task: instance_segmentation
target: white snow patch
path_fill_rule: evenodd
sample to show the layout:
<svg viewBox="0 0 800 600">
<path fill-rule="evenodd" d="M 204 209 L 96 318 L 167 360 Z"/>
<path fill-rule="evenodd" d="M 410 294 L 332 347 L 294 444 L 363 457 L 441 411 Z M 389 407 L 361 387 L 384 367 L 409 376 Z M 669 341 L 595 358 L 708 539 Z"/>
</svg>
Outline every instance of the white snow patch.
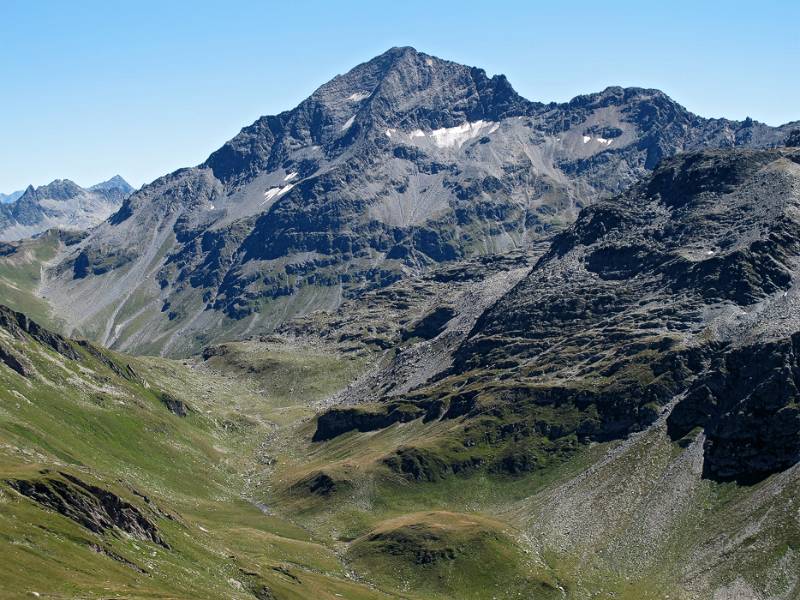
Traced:
<svg viewBox="0 0 800 600">
<path fill-rule="evenodd" d="M 284 181 L 286 181 L 287 182 L 292 180 L 298 176 L 298 173 L 296 172 L 291 172 L 284 177 Z"/>
<path fill-rule="evenodd" d="M 372 94 L 369 92 L 357 92 L 350 95 L 347 99 L 353 102 L 359 102 L 369 97 Z"/>
<path fill-rule="evenodd" d="M 355 119 L 355 115 L 348 119 L 342 127 L 341 130 L 344 131 L 348 130 L 353 124 Z"/>
<path fill-rule="evenodd" d="M 385 133 L 387 137 L 391 138 L 392 136 L 396 131 L 396 129 L 390 128 L 388 129 L 386 129 Z"/>
<path fill-rule="evenodd" d="M 709 256 L 714 254 L 715 252 L 712 250 L 708 250 L 707 252 L 706 250 L 706 255 L 710 255 Z"/>
<path fill-rule="evenodd" d="M 273 187 L 264 192 L 265 201 L 263 202 L 265 203 L 270 200 L 278 194 L 282 188 L 280 187 Z"/>
<path fill-rule="evenodd" d="M 608 139 L 600 137 L 594 139 L 594 141 L 606 146 L 610 145 L 613 141 L 613 139 Z M 589 136 L 583 135 L 582 137 L 584 145 L 593 139 Z"/>
<path fill-rule="evenodd" d="M 468 122 L 458 126 L 447 128 L 442 128 L 432 131 L 427 134 L 421 130 L 417 129 L 409 133 L 410 138 L 425 137 L 430 137 L 434 144 L 442 148 L 459 148 L 466 142 L 480 135 L 494 133 L 499 127 L 499 123 L 480 120 L 475 122 Z"/>
<path fill-rule="evenodd" d="M 211 211 L 215 210 L 215 206 L 212 202 L 211 204 L 210 202 L 208 210 L 213 210 Z"/>
<path fill-rule="evenodd" d="M 294 184 L 287 184 L 289 185 L 279 187 L 275 187 L 271 188 L 264 192 L 265 200 L 260 204 L 262 205 L 273 199 L 275 199 L 284 194 L 294 187 Z"/>
<path fill-rule="evenodd" d="M 456 127 L 438 129 L 431 132 L 430 135 L 437 146 L 442 147 L 459 147 L 469 140 L 483 133 L 487 134 L 492 133 L 498 129 L 499 123 L 487 122 L 480 120 L 475 122 L 468 122 Z"/>
</svg>

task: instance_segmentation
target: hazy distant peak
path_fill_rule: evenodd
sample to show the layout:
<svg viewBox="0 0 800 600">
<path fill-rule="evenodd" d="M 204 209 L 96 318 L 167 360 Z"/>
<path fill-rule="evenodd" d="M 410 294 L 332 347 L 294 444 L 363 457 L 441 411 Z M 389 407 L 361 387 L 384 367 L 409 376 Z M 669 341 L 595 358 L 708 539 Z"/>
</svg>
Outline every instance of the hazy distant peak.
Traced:
<svg viewBox="0 0 800 600">
<path fill-rule="evenodd" d="M 107 180 L 91 186 L 87 189 L 95 191 L 102 191 L 114 189 L 117 189 L 126 194 L 133 193 L 134 189 L 124 178 L 117 174 Z"/>
</svg>

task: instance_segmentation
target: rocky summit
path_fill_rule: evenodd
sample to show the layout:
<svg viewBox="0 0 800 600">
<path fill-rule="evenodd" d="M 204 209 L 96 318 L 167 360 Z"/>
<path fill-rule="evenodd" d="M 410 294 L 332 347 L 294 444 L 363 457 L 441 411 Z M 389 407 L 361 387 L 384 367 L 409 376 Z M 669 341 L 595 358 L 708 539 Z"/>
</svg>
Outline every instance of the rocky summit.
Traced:
<svg viewBox="0 0 800 600">
<path fill-rule="evenodd" d="M 266 333 L 288 318 L 318 309 L 335 309 L 342 301 L 441 263 L 520 248 L 560 230 L 573 221 L 581 208 L 626 189 L 665 158 L 683 151 L 712 147 L 766 147 L 783 143 L 791 128 L 775 128 L 750 120 L 741 122 L 697 117 L 657 90 L 613 87 L 562 104 L 531 102 L 519 96 L 505 77 L 430 56 L 410 48 L 394 48 L 323 85 L 294 110 L 257 119 L 200 165 L 167 175 L 131 195 L 117 213 L 79 244 L 57 257 L 41 289 L 67 327 L 118 349 L 185 355 L 229 334 Z"/>
<path fill-rule="evenodd" d="M 0 597 L 424 600 L 592 600 L 795 600 L 800 597 L 800 157 L 797 122 L 780 127 L 695 116 L 657 90 L 614 87 L 561 104 L 532 102 L 519 96 L 504 77 L 396 47 L 322 86 L 294 110 L 257 120 L 199 165 L 169 174 L 126 197 L 117 178 L 86 191 L 66 180 L 33 190 L 8 206 L 34 211 L 91 194 L 112 196 L 119 209 L 85 232 L 54 228 L 27 239 L 0 242 Z"/>
</svg>

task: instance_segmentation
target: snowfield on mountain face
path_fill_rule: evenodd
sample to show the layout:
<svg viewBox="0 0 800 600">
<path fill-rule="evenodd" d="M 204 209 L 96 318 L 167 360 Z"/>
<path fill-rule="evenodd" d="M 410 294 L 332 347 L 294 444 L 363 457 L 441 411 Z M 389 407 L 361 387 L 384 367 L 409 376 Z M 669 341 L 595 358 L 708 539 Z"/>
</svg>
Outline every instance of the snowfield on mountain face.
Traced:
<svg viewBox="0 0 800 600">
<path fill-rule="evenodd" d="M 609 139 L 598 137 L 599 138 L 594 138 L 594 141 L 607 146 L 613 142 L 613 139 Z M 590 136 L 583 135 L 582 138 L 584 144 L 589 143 L 593 138 Z"/>
<path fill-rule="evenodd" d="M 500 123 L 479 120 L 475 122 L 467 122 L 461 125 L 453 127 L 436 129 L 426 134 L 426 133 L 418 129 L 413 131 L 409 134 L 411 138 L 424 137 L 429 137 L 435 145 L 441 148 L 459 148 L 466 142 L 477 137 L 482 134 L 488 134 L 492 133 L 498 129 Z"/>
<path fill-rule="evenodd" d="M 358 102 L 367 98 L 372 94 L 369 92 L 357 92 L 350 95 L 347 99 L 353 102 Z"/>
<path fill-rule="evenodd" d="M 265 204 L 271 200 L 275 199 L 280 196 L 287 192 L 294 187 L 294 184 L 287 184 L 289 185 L 279 187 L 275 187 L 271 188 L 264 192 L 264 200 L 261 204 Z"/>
</svg>

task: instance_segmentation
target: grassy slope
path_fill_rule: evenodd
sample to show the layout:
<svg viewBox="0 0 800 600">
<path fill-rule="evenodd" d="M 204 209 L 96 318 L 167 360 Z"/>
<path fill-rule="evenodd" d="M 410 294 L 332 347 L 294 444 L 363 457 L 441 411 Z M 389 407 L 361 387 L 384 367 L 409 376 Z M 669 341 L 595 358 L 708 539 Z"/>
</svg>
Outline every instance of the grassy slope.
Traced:
<svg viewBox="0 0 800 600">
<path fill-rule="evenodd" d="M 0 298 L 5 305 L 15 310 L 23 312 L 41 324 L 58 330 L 58 323 L 52 317 L 48 303 L 37 296 L 36 290 L 40 282 L 42 265 L 54 258 L 61 242 L 57 231 L 50 231 L 39 237 L 22 241 L 17 251 L 9 256 L 0 257 Z"/>
<path fill-rule="evenodd" d="M 697 441 L 681 448 L 656 429 L 627 442 L 585 447 L 556 465 L 516 478 L 481 473 L 413 483 L 389 471 L 381 461 L 401 445 L 435 446 L 459 426 L 455 420 L 424 424 L 419 420 L 370 433 L 350 433 L 323 443 L 311 443 L 315 402 L 338 390 L 369 365 L 369 357 L 347 357 L 324 349 L 285 343 L 234 343 L 202 365 L 152 358 L 129 359 L 115 355 L 121 364 L 130 362 L 151 386 L 121 379 L 92 357 L 85 357 L 81 367 L 48 350 L 34 353 L 14 342 L 32 358 L 41 377 L 26 380 L 0 365 L 0 480 L 42 477 L 40 469 L 66 470 L 142 506 L 133 490 L 147 495 L 178 520 L 156 520 L 171 550 L 123 537 L 98 536 L 0 485 L 0 581 L 4 590 L 54 597 L 250 598 L 265 584 L 276 598 L 592 598 L 705 598 L 711 589 L 764 590 L 776 598 L 793 598 L 797 591 L 799 493 L 794 471 L 750 488 L 706 482 L 694 473 Z M 169 413 L 155 395 L 163 388 L 188 403 L 193 411 L 184 420 Z M 312 493 L 305 483 L 323 472 L 336 486 L 330 494 Z M 98 543 L 148 572 L 144 574 L 89 548 Z"/>
<path fill-rule="evenodd" d="M 270 430 L 265 420 L 243 416 L 234 410 L 239 402 L 264 403 L 264 398 L 239 381 L 193 371 L 183 364 L 156 360 L 135 361 L 134 367 L 152 386 L 120 378 L 95 358 L 85 355 L 79 364 L 29 340 L 24 342 L 4 336 L 4 341 L 29 357 L 38 374 L 27 379 L 0 366 L 0 479 L 42 479 L 44 470 L 65 472 L 112 491 L 141 509 L 141 501 L 134 491 L 151 497 L 161 510 L 176 516 L 176 521 L 160 518 L 155 521 L 172 550 L 122 536 L 98 535 L 14 492 L 6 483 L 0 485 L 0 581 L 4 597 L 22 597 L 33 590 L 45 597 L 253 598 L 252 590 L 265 584 L 277 598 L 378 598 L 384 595 L 349 580 L 335 552 L 289 521 L 266 514 L 245 499 L 252 449 Z M 182 419 L 169 412 L 157 398 L 158 388 L 168 381 L 171 394 L 185 400 L 194 410 Z M 144 575 L 125 563 L 91 549 L 99 544 L 148 573 Z"/>
</svg>

